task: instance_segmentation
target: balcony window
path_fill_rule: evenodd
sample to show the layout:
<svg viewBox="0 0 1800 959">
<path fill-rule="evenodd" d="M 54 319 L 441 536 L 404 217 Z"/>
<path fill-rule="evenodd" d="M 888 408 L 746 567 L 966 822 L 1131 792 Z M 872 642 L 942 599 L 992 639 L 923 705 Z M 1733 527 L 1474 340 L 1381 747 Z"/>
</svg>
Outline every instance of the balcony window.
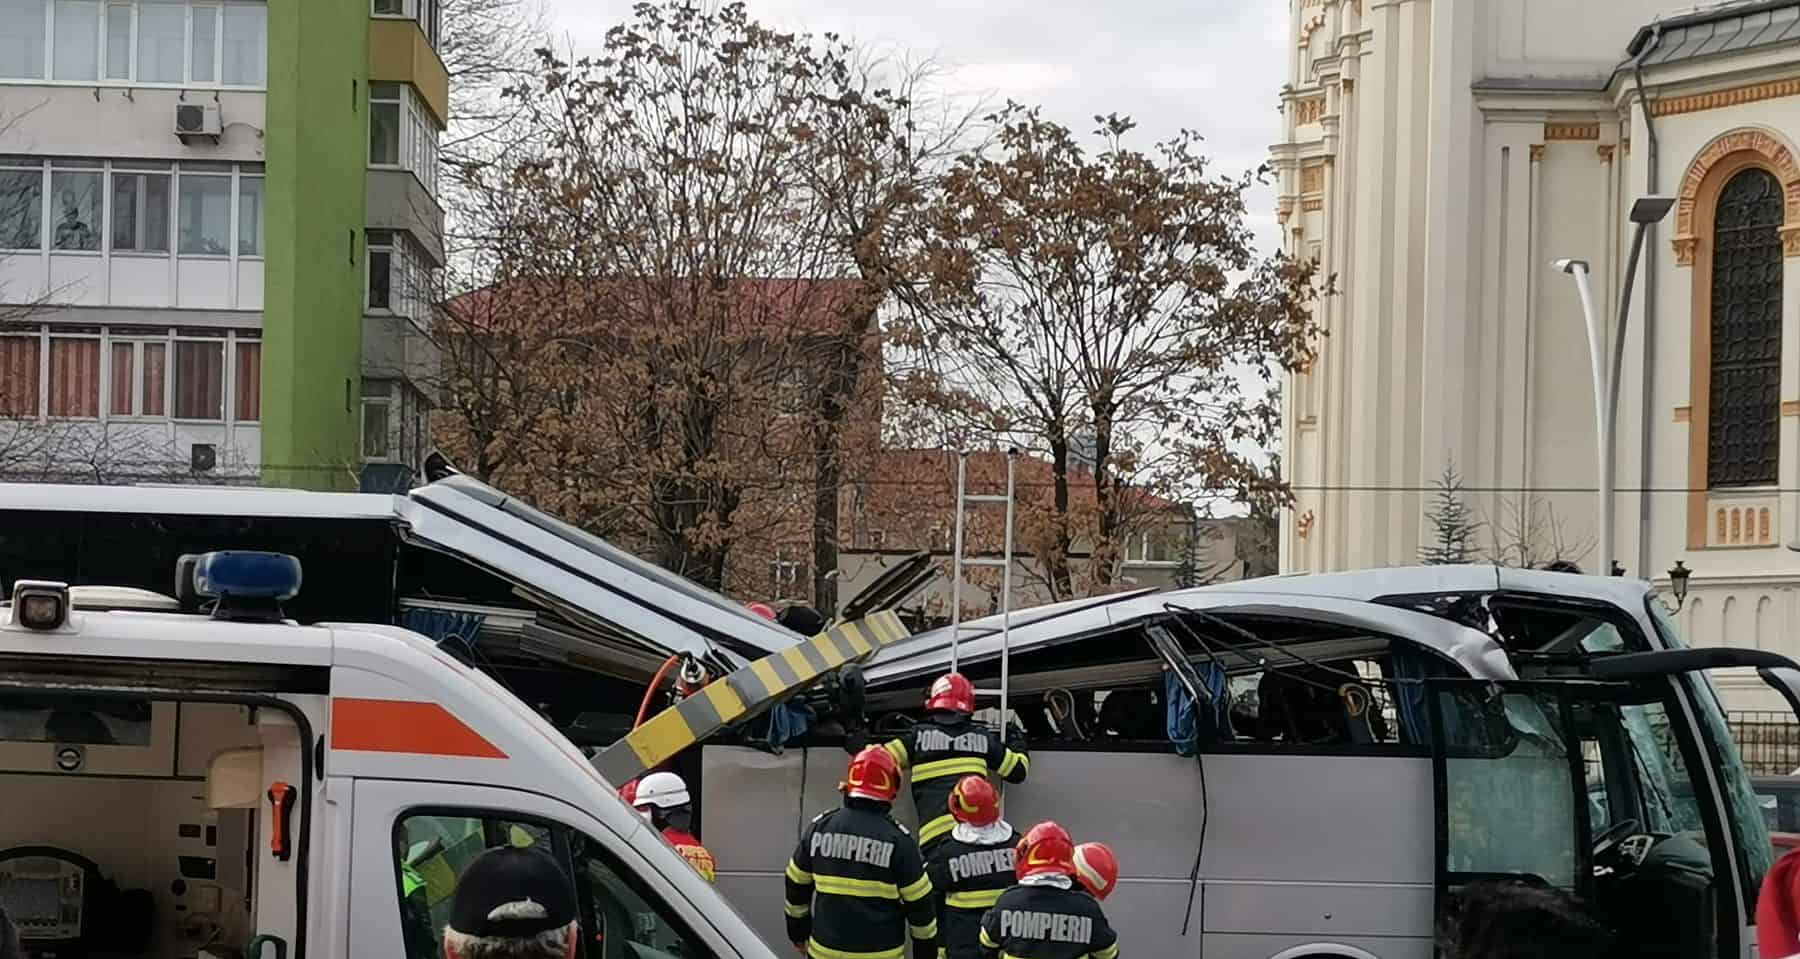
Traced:
<svg viewBox="0 0 1800 959">
<path fill-rule="evenodd" d="M 240 421 L 260 421 L 260 369 L 261 347 L 260 341 L 240 340 L 236 344 L 236 363 L 234 383 L 235 405 L 235 418 Z"/>
<path fill-rule="evenodd" d="M 169 249 L 170 219 L 170 178 L 168 174 L 125 172 L 115 170 L 112 175 L 112 247 L 115 252 L 167 253 Z"/>
<path fill-rule="evenodd" d="M 370 133 L 369 164 L 377 166 L 398 166 L 402 155 L 400 142 L 401 136 L 400 120 L 402 103 L 401 86 L 395 83 L 371 82 L 369 86 L 370 114 Z"/>
<path fill-rule="evenodd" d="M 264 181 L 262 177 L 242 176 L 239 180 L 238 211 L 237 222 L 238 250 L 239 256 L 261 256 L 263 252 L 263 203 Z"/>
<path fill-rule="evenodd" d="M 0 416 L 17 417 L 35 417 L 39 411 L 40 357 L 40 339 L 35 336 L 0 336 Z"/>
<path fill-rule="evenodd" d="M 229 255 L 231 236 L 231 177 L 227 175 L 196 175 L 184 171 L 180 178 L 179 221 L 180 242 L 179 252 L 184 255 Z"/>
<path fill-rule="evenodd" d="M 53 250 L 67 252 L 99 252 L 101 243 L 103 172 L 97 171 L 53 171 L 51 177 L 52 212 L 54 219 L 52 231 Z"/>
<path fill-rule="evenodd" d="M 20 158 L 0 158 L 0 249 L 15 250 L 39 250 L 41 246 L 44 176 L 42 162 Z"/>
<path fill-rule="evenodd" d="M 102 7 L 99 0 L 55 0 L 53 7 L 53 35 L 53 79 L 69 81 L 91 81 L 97 79 L 99 70 Z"/>
<path fill-rule="evenodd" d="M 49 355 L 49 392 L 48 415 L 52 417 L 93 418 L 99 416 L 101 375 L 100 370 L 101 340 L 97 337 L 51 337 Z"/>
<path fill-rule="evenodd" d="M 216 83 L 219 33 L 219 7 L 195 4 L 190 7 L 191 30 L 189 48 L 191 59 L 190 66 L 189 83 Z"/>
<path fill-rule="evenodd" d="M 225 388 L 224 339 L 197 341 L 176 341 L 175 346 L 175 370 L 174 381 L 175 403 L 174 415 L 176 419 L 217 421 L 223 419 Z"/>
<path fill-rule="evenodd" d="M 185 81 L 186 23 L 187 11 L 185 2 L 163 0 L 143 0 L 139 3 L 137 18 L 137 52 L 136 79 L 141 82 L 179 84 Z"/>
<path fill-rule="evenodd" d="M 132 76 L 132 31 L 133 7 L 131 3 L 113 2 L 107 6 L 105 43 L 106 51 L 106 64 L 105 79 L 115 81 L 129 81 Z"/>
<path fill-rule="evenodd" d="M 266 64 L 267 8 L 265 3 L 230 3 L 223 8 L 223 53 L 224 83 L 228 85 L 261 87 L 266 85 Z"/>
<path fill-rule="evenodd" d="M 380 17 L 396 17 L 416 20 L 434 51 L 439 48 L 441 37 L 442 11 L 442 0 L 371 0 L 371 14 Z"/>
<path fill-rule="evenodd" d="M 45 75 L 47 36 L 46 8 L 41 0 L 0 0 L 0 43 L 0 79 L 42 79 Z"/>
<path fill-rule="evenodd" d="M 392 434 L 393 424 L 393 388 L 390 381 L 365 379 L 362 383 L 362 453 L 365 461 L 391 461 L 395 459 L 394 439 Z"/>
</svg>

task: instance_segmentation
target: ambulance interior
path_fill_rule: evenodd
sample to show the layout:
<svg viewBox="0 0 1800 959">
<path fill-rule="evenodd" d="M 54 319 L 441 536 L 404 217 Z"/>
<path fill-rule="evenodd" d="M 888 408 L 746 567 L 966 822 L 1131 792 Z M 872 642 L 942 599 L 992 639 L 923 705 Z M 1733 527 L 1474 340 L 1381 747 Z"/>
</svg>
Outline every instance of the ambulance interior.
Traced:
<svg viewBox="0 0 1800 959">
<path fill-rule="evenodd" d="M 35 959 L 138 957 L 145 959 L 236 959 L 260 930 L 293 928 L 292 863 L 274 860 L 276 844 L 297 842 L 299 809 L 271 810 L 271 785 L 299 783 L 301 741 L 292 719 L 281 710 L 220 703 L 128 701 L 10 693 L 0 697 L 0 790 L 6 814 L 0 817 L 0 905 L 17 927 L 24 953 Z M 258 870 L 266 870 L 261 891 L 267 902 L 257 902 Z"/>
</svg>

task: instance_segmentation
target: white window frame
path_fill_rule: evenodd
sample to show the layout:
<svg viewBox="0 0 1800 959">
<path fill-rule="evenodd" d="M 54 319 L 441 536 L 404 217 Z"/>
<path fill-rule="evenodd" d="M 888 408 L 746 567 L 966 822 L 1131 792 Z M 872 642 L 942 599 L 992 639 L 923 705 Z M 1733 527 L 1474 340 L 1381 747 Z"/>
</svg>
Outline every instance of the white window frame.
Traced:
<svg viewBox="0 0 1800 959">
<path fill-rule="evenodd" d="M 363 386 L 364 394 L 358 407 L 359 421 L 359 455 L 362 462 L 388 464 L 401 463 L 399 438 L 396 434 L 396 412 L 400 406 L 394 395 L 396 385 L 393 381 L 373 380 L 378 383 L 388 383 L 387 395 L 367 396 L 368 385 Z M 385 456 L 370 456 L 367 452 L 367 424 L 368 411 L 372 406 L 385 409 L 386 435 L 384 442 Z"/>
<path fill-rule="evenodd" d="M 124 422 L 145 424 L 233 426 L 241 422 L 260 425 L 260 420 L 242 420 L 236 406 L 237 349 L 240 343 L 263 342 L 260 332 L 229 330 L 216 337 L 183 335 L 172 329 L 158 333 L 114 333 L 111 327 L 102 327 L 97 333 L 62 329 L 55 324 L 40 324 L 31 329 L 9 330 L 4 336 L 35 339 L 39 344 L 37 415 L 21 419 L 42 424 L 53 422 L 92 423 Z M 98 416 L 72 416 L 52 415 L 49 410 L 52 341 L 60 339 L 93 340 L 99 342 Z M 185 342 L 218 343 L 225 352 L 226 364 L 222 370 L 223 388 L 221 419 L 176 418 L 174 414 L 177 344 Z M 145 353 L 150 345 L 164 348 L 162 415 L 144 413 Z M 113 349 L 123 344 L 132 347 L 132 364 L 130 413 L 113 413 Z"/>
<path fill-rule="evenodd" d="M 168 386 L 169 401 L 165 409 L 171 422 L 184 425 L 231 426 L 234 401 L 232 387 L 235 334 L 228 332 L 225 336 L 213 337 L 185 335 L 178 333 L 171 334 L 165 375 Z M 182 417 L 176 415 L 174 404 L 178 391 L 178 351 L 180 344 L 196 342 L 217 345 L 222 354 L 221 388 L 222 393 L 219 419 Z"/>
<path fill-rule="evenodd" d="M 139 66 L 138 48 L 141 8 L 144 0 L 98 0 L 101 12 L 95 38 L 98 55 L 97 78 L 92 80 L 55 80 L 55 33 L 54 0 L 42 0 L 45 22 L 44 68 L 42 77 L 0 78 L 0 86 L 12 85 L 200 90 L 266 91 L 268 53 L 267 16 L 262 40 L 265 82 L 256 84 L 234 84 L 223 82 L 225 8 L 233 6 L 268 6 L 268 0 L 183 0 L 184 27 L 181 81 L 138 82 Z M 122 78 L 108 77 L 107 22 L 114 6 L 129 6 L 131 11 L 129 34 L 129 76 Z M 214 80 L 198 80 L 193 77 L 193 22 L 195 6 L 215 9 L 214 52 L 213 58 Z"/>
<path fill-rule="evenodd" d="M 374 86 L 374 80 L 369 87 L 368 136 L 365 145 L 365 158 L 370 169 L 409 171 L 434 200 L 438 195 L 441 158 L 441 132 L 421 95 L 408 83 L 394 83 L 400 90 L 398 98 L 375 97 Z M 378 104 L 387 105 L 398 104 L 396 130 L 396 161 L 392 163 L 379 163 L 369 159 L 376 119 L 374 107 Z"/>
<path fill-rule="evenodd" d="M 63 331 L 51 326 L 45 326 L 41 334 L 39 353 L 40 366 L 39 383 L 40 423 L 96 423 L 105 421 L 106 400 L 107 346 L 102 335 L 94 333 Z M 99 343 L 100 357 L 97 373 L 96 394 L 98 403 L 96 416 L 53 415 L 49 410 L 48 401 L 51 393 L 49 380 L 52 372 L 51 351 L 53 343 L 58 340 L 94 341 Z"/>
<path fill-rule="evenodd" d="M 401 231 L 381 230 L 366 230 L 364 242 L 365 268 L 364 289 L 364 310 L 367 315 L 391 315 L 397 313 L 394 306 L 397 299 L 398 285 L 395 280 L 401 244 L 395 242 L 394 236 Z M 379 307 L 373 305 L 371 295 L 372 280 L 374 275 L 373 258 L 378 251 L 388 255 L 387 305 Z M 385 238 L 377 241 L 376 234 L 386 234 Z"/>
</svg>

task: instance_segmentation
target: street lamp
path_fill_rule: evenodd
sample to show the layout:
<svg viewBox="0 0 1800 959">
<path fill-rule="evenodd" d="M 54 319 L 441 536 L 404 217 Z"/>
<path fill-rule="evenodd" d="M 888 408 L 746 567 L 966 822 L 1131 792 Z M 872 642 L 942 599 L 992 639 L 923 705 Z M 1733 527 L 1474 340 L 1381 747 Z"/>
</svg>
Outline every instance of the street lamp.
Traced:
<svg viewBox="0 0 1800 959">
<path fill-rule="evenodd" d="M 1648 228 L 1664 219 L 1674 204 L 1673 197 L 1652 195 L 1637 199 L 1630 210 L 1630 221 L 1636 225 L 1610 340 L 1602 318 L 1595 308 L 1589 280 L 1589 264 L 1583 259 L 1558 259 L 1552 265 L 1574 277 L 1587 329 L 1593 378 L 1599 466 L 1599 567 L 1609 572 L 1614 563 L 1613 497 L 1616 454 L 1613 436 L 1616 421 L 1619 377 L 1632 292 L 1636 277 L 1637 267 Z"/>
<path fill-rule="evenodd" d="M 1685 603 L 1691 572 L 1680 559 L 1667 573 L 1671 583 L 1671 591 L 1676 602 L 1675 611 L 1679 612 Z"/>
</svg>

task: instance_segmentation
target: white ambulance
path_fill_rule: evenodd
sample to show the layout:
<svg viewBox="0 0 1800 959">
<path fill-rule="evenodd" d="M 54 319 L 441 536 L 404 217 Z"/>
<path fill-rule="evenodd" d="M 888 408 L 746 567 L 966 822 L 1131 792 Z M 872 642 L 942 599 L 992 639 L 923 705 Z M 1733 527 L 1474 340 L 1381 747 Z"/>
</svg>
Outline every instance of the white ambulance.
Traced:
<svg viewBox="0 0 1800 959">
<path fill-rule="evenodd" d="M 299 562 L 277 553 L 214 553 L 200 558 L 193 578 L 212 606 L 207 615 L 182 614 L 176 600 L 134 590 L 95 590 L 21 578 L 0 611 L 0 900 L 30 955 L 289 959 L 436 956 L 459 870 L 482 849 L 499 844 L 534 844 L 556 855 L 572 877 L 582 906 L 580 955 L 592 959 L 772 957 L 745 920 L 629 807 L 576 747 L 494 679 L 459 662 L 420 635 L 387 625 L 295 625 L 279 608 L 300 586 Z"/>
</svg>

